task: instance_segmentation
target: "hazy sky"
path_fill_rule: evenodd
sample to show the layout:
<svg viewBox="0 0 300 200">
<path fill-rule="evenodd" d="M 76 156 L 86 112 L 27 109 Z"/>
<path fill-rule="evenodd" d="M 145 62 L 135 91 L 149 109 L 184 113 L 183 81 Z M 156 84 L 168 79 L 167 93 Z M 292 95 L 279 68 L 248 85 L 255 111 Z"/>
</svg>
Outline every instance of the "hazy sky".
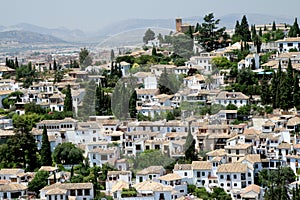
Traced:
<svg viewBox="0 0 300 200">
<path fill-rule="evenodd" d="M 218 17 L 232 13 L 256 13 L 274 15 L 299 16 L 300 0 L 288 0 L 284 1 L 280 0 L 204 0 L 115 0 L 109 0 L 105 1 L 101 0 L 27 0 L 1 0 L 0 25 L 11 25 L 23 22 L 48 27 L 57 27 L 62 26 L 73 29 L 78 28 L 86 31 L 93 30 L 97 30 L 111 22 L 119 21 L 123 19 L 140 18 L 169 18 L 195 16 L 203 16 L 211 11 Z"/>
</svg>

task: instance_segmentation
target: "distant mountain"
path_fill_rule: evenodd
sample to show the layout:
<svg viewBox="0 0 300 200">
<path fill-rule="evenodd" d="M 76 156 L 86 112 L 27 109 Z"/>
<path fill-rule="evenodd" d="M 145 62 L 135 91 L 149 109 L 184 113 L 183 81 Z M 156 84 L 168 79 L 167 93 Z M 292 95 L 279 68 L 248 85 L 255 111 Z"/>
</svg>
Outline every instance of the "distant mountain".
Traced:
<svg viewBox="0 0 300 200">
<path fill-rule="evenodd" d="M 108 25 L 99 30 L 97 33 L 100 36 L 109 36 L 122 33 L 122 32 L 126 32 L 138 29 L 141 29 L 151 27 L 163 29 L 168 29 L 166 30 L 170 31 L 175 29 L 175 20 L 171 19 L 130 19 L 126 20 L 122 20 Z"/>
<path fill-rule="evenodd" d="M 49 44 L 62 43 L 66 43 L 66 42 L 60 39 L 53 36 L 37 33 L 33 32 L 17 30 L 12 30 L 14 31 L 6 31 L 0 32 L 0 43 L 5 44 L 3 43 L 22 44 Z"/>
<path fill-rule="evenodd" d="M 158 28 L 163 29 L 175 30 L 175 16 L 174 19 L 134 19 L 122 20 L 108 25 L 100 29 L 97 33 L 97 35 L 102 36 L 109 36 L 132 30 L 149 27 L 154 27 Z M 271 23 L 275 20 L 276 23 L 286 23 L 290 24 L 293 23 L 294 17 L 286 16 L 275 16 L 260 14 L 250 14 L 246 14 L 249 25 L 254 24 L 266 24 Z M 230 14 L 219 17 L 220 16 L 215 16 L 216 19 L 220 18 L 220 27 L 223 26 L 227 27 L 229 29 L 234 28 L 235 24 L 237 20 L 241 21 L 243 14 L 237 14 Z M 193 16 L 189 17 L 183 18 L 183 23 L 188 23 L 194 26 L 197 22 L 202 23 L 204 16 Z"/>
<path fill-rule="evenodd" d="M 59 38 L 63 40 L 68 41 L 77 40 L 77 39 L 86 37 L 85 33 L 82 31 L 78 29 L 71 30 L 63 27 L 57 28 L 47 28 L 30 24 L 26 23 L 21 23 L 12 26 L 4 27 L 1 28 L 1 26 L 0 26 L 0 30 L 10 31 L 14 30 L 23 31 L 27 31 L 32 32 L 49 35 Z"/>
</svg>

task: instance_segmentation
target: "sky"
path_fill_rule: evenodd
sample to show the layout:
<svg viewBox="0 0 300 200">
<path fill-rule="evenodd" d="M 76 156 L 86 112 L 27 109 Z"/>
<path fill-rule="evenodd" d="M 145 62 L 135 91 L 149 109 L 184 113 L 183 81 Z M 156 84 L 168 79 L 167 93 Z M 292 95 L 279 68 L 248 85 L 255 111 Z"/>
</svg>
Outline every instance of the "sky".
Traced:
<svg viewBox="0 0 300 200">
<path fill-rule="evenodd" d="M 217 18 L 229 14 L 236 13 L 240 14 L 255 13 L 273 15 L 281 15 L 294 17 L 299 16 L 300 0 L 289 0 L 285 1 L 279 0 L 214 0 L 150 0 L 109 0 L 105 1 L 101 0 L 1 0 L 0 25 L 8 26 L 20 23 L 28 23 L 51 28 L 60 27 L 64 27 L 72 29 L 80 29 L 86 31 L 98 30 L 102 27 L 111 23 L 126 19 L 140 18 L 151 19 L 159 19 L 180 17 L 201 16 L 213 12 Z"/>
</svg>

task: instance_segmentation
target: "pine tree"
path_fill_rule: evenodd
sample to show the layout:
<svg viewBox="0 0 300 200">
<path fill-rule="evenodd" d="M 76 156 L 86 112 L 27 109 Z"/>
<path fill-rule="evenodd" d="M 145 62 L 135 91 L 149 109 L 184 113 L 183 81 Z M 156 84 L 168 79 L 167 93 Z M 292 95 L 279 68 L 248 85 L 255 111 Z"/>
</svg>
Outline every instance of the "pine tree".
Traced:
<svg viewBox="0 0 300 200">
<path fill-rule="evenodd" d="M 66 112 L 70 112 L 68 111 L 72 112 L 73 110 L 73 102 L 72 97 L 70 84 L 69 86 L 68 84 L 67 88 L 64 101 L 64 111 Z"/>
<path fill-rule="evenodd" d="M 43 129 L 42 138 L 41 155 L 41 165 L 44 166 L 52 166 L 52 162 L 51 151 L 50 143 L 48 139 L 48 136 L 46 126 L 44 125 Z"/>
</svg>

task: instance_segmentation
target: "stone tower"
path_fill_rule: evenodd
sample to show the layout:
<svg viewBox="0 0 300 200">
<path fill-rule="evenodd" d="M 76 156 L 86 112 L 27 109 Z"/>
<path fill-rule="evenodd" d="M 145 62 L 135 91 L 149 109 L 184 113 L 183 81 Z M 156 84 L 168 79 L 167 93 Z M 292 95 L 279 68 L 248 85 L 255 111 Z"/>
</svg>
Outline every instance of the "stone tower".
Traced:
<svg viewBox="0 0 300 200">
<path fill-rule="evenodd" d="M 182 32 L 182 19 L 180 18 L 176 18 L 176 32 Z"/>
</svg>

